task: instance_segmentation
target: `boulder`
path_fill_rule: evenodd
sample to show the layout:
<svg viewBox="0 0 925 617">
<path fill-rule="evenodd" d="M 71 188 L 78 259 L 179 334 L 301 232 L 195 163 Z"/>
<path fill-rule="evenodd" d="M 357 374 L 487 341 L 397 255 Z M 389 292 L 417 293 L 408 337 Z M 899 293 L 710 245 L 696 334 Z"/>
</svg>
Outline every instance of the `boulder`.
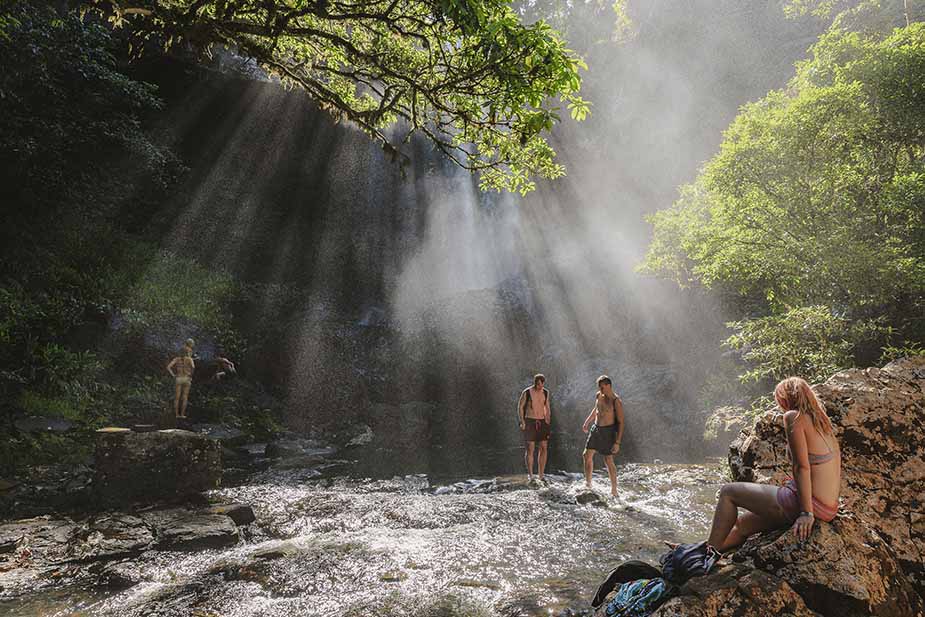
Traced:
<svg viewBox="0 0 925 617">
<path fill-rule="evenodd" d="M 841 510 L 852 512 L 869 525 L 885 540 L 920 594 L 925 594 L 925 455 L 925 357 L 899 359 L 882 368 L 854 369 L 838 373 L 823 384 L 815 385 L 814 389 L 827 408 L 842 449 L 843 469 Z M 738 480 L 780 483 L 790 472 L 785 439 L 778 414 L 770 410 L 762 416 L 731 445 L 729 459 L 734 478 Z"/>
<path fill-rule="evenodd" d="M 721 456 L 728 451 L 729 444 L 749 425 L 748 412 L 745 408 L 738 406 L 723 406 L 708 414 L 705 424 L 704 441 L 707 451 L 716 456 Z"/>
<path fill-rule="evenodd" d="M 94 492 L 103 504 L 174 500 L 216 488 L 221 482 L 221 443 L 206 436 L 188 431 L 173 429 L 142 433 L 116 429 L 101 429 L 97 434 L 95 474 L 93 480 Z"/>
<path fill-rule="evenodd" d="M 668 601 L 654 613 L 652 617 L 766 617 L 773 615 L 780 617 L 817 617 L 817 613 L 808 608 L 801 597 L 787 583 L 764 572 L 739 565 L 731 565 L 710 576 L 692 579 L 681 588 L 680 595 Z"/>
<path fill-rule="evenodd" d="M 678 596 L 665 604 L 653 615 L 660 617 L 761 617 L 769 615 L 839 617 L 923 617 L 925 607 L 887 544 L 866 524 L 854 517 L 841 515 L 830 524 L 818 522 L 807 542 L 801 542 L 787 529 L 752 536 L 732 557 L 735 563 L 721 568 L 708 576 L 692 578 L 679 589 Z"/>
<path fill-rule="evenodd" d="M 207 511 L 212 514 L 218 514 L 227 516 L 232 519 L 235 524 L 239 526 L 250 524 L 256 520 L 252 507 L 247 505 L 234 503 L 236 504 L 227 504 L 212 506 Z"/>
<path fill-rule="evenodd" d="M 597 492 L 587 490 L 576 494 L 575 500 L 578 504 L 583 505 L 606 506 L 607 504 L 606 498 Z"/>
<path fill-rule="evenodd" d="M 362 432 L 353 437 L 346 445 L 346 447 L 359 447 L 368 445 L 374 441 L 374 434 L 371 428 L 366 425 L 361 425 Z"/>
<path fill-rule="evenodd" d="M 802 597 L 807 606 L 825 617 L 920 617 L 923 613 L 923 602 L 912 586 L 889 547 L 875 531 L 854 516 L 839 516 L 831 524 L 820 522 L 816 524 L 808 541 L 802 543 L 788 530 L 751 537 L 733 556 L 736 562 L 758 569 L 787 582 L 792 589 Z"/>
<path fill-rule="evenodd" d="M 38 432 L 66 433 L 76 428 L 76 424 L 69 420 L 59 417 L 33 416 L 24 416 L 14 420 L 14 425 L 17 430 L 21 432 L 40 433 Z"/>
<path fill-rule="evenodd" d="M 161 550 L 168 549 L 190 550 L 205 548 L 215 548 L 233 545 L 239 541 L 239 531 L 232 518 L 224 514 L 192 511 L 177 509 L 160 510 L 142 513 L 142 517 L 149 526 L 154 529 L 156 548 Z"/>
</svg>

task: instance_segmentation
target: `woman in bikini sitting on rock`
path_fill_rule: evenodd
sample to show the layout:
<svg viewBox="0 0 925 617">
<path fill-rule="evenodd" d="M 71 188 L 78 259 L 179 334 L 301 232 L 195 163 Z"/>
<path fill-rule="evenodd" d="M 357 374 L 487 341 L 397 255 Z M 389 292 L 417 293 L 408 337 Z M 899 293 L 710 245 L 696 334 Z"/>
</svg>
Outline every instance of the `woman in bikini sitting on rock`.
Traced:
<svg viewBox="0 0 925 617">
<path fill-rule="evenodd" d="M 790 457 L 793 467 L 793 477 L 782 487 L 745 482 L 729 483 L 721 488 L 708 542 L 708 551 L 720 554 L 743 543 L 749 535 L 763 531 L 790 526 L 800 540 L 807 540 L 816 518 L 828 522 L 833 520 L 837 513 L 841 482 L 841 458 L 839 445 L 824 406 L 804 379 L 792 377 L 779 382 L 773 395 L 783 414 L 783 425 L 787 438 Z M 738 508 L 747 510 L 739 515 Z"/>
</svg>

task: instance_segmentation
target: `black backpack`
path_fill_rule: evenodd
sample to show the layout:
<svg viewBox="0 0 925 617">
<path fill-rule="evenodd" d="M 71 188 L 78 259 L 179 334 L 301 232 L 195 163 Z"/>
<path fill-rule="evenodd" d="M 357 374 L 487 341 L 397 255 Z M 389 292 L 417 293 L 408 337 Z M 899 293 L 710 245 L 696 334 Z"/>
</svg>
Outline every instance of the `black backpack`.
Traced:
<svg viewBox="0 0 925 617">
<path fill-rule="evenodd" d="M 708 574 L 720 556 L 716 551 L 708 550 L 706 541 L 697 543 L 681 544 L 661 556 L 659 561 L 662 567 L 662 577 L 667 581 L 676 585 L 681 585 L 691 578 Z"/>
<path fill-rule="evenodd" d="M 624 583 L 641 579 L 651 579 L 661 577 L 661 572 L 655 567 L 645 562 L 637 560 L 630 560 L 623 563 L 611 571 L 603 583 L 599 586 L 591 604 L 592 608 L 596 609 L 604 602 L 606 598 L 615 588 Z"/>
</svg>

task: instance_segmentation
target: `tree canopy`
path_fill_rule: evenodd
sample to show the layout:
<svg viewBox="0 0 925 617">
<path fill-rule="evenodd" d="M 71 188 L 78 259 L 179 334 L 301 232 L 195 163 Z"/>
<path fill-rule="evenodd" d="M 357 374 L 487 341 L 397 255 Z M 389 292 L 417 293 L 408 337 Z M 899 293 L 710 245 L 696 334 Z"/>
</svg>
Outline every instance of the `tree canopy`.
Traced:
<svg viewBox="0 0 925 617">
<path fill-rule="evenodd" d="M 135 51 L 155 43 L 169 45 L 184 41 L 205 52 L 217 44 L 252 58 L 286 84 L 303 88 L 321 107 L 360 126 L 392 155 L 401 156 L 400 146 L 416 133 L 424 134 L 443 153 L 464 168 L 480 172 L 482 188 L 531 191 L 536 177 L 556 178 L 565 172 L 544 136 L 560 118 L 558 104 L 565 104 L 572 117 L 580 121 L 589 113 L 590 104 L 579 96 L 583 61 L 544 20 L 524 25 L 508 0 L 277 0 L 89 0 L 85 3 L 106 13 L 115 24 L 127 26 L 140 41 Z"/>
<path fill-rule="evenodd" d="M 909 342 L 920 342 L 925 334 L 925 112 L 925 23 L 915 23 L 883 38 L 833 29 L 814 46 L 811 58 L 799 64 L 790 86 L 744 108 L 727 130 L 720 150 L 673 207 L 650 217 L 656 229 L 642 270 L 674 279 L 682 285 L 701 284 L 733 295 L 745 320 L 734 324 L 737 334 L 727 343 L 744 350 L 761 366 L 748 376 L 778 378 L 793 363 L 779 362 L 781 354 L 807 353 L 804 371 L 815 377 L 873 344 L 886 344 L 897 332 Z M 826 330 L 795 345 L 780 342 L 787 338 L 792 344 L 807 327 Z"/>
</svg>

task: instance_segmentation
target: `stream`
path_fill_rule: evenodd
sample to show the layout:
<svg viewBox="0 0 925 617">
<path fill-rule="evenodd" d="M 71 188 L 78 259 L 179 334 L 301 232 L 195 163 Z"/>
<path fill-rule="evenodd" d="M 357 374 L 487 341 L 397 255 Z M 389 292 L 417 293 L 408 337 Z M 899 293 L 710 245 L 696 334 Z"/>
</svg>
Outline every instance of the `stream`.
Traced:
<svg viewBox="0 0 925 617">
<path fill-rule="evenodd" d="M 291 615 L 318 616 L 523 616 L 588 614 L 589 600 L 606 573 L 623 559 L 636 558 L 655 562 L 664 549 L 662 540 L 689 541 L 704 539 L 723 472 L 718 461 L 702 465 L 634 464 L 618 465 L 620 499 L 610 500 L 606 473 L 595 474 L 595 495 L 586 493 L 579 473 L 547 473 L 547 485 L 528 484 L 523 475 L 488 478 L 434 478 L 419 474 L 376 479 L 354 477 L 342 466 L 255 471 L 236 486 L 219 489 L 210 497 L 252 505 L 258 521 L 245 528 L 244 539 L 231 548 L 190 551 L 149 551 L 122 563 L 140 582 L 124 590 L 102 588 L 80 572 L 27 593 L 0 596 L 0 613 L 13 617 L 84 615 L 227 617 Z"/>
</svg>

